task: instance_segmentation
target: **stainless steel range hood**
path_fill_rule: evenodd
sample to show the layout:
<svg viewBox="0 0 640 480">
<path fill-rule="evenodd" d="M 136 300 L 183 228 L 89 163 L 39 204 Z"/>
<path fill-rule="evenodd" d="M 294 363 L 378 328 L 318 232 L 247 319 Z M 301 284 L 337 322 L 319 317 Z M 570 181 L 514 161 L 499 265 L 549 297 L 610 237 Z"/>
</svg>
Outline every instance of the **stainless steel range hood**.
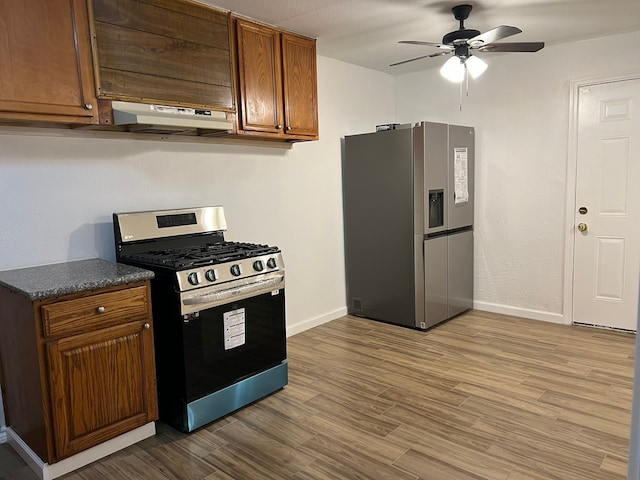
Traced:
<svg viewBox="0 0 640 480">
<path fill-rule="evenodd" d="M 226 119 L 225 112 L 209 110 L 158 105 L 129 102 L 113 101 L 112 106 L 114 121 L 115 125 L 127 125 L 130 131 L 141 133 L 154 133 L 165 134 L 188 133 L 198 130 L 206 130 L 210 132 L 225 132 L 232 129 L 232 123 Z"/>
</svg>

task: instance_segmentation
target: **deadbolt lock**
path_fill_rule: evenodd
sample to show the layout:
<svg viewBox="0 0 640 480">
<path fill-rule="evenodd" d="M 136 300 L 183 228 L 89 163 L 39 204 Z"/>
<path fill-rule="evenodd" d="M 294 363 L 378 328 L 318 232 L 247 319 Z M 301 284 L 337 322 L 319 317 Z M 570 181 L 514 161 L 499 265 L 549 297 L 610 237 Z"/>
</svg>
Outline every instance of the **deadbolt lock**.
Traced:
<svg viewBox="0 0 640 480">
<path fill-rule="evenodd" d="M 580 207 L 578 211 L 579 211 L 579 213 L 583 215 L 587 214 L 588 210 L 587 207 L 581 206 L 583 207 Z"/>
<path fill-rule="evenodd" d="M 579 223 L 577 227 L 579 231 L 583 232 L 587 231 L 588 227 L 586 223 Z"/>
</svg>

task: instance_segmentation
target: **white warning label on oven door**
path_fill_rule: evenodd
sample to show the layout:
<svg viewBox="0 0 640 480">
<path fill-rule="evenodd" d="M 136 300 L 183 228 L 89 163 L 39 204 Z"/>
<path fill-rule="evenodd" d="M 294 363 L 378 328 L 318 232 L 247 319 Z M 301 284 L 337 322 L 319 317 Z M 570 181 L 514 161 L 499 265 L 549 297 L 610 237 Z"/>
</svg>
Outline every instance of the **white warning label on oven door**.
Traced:
<svg viewBox="0 0 640 480">
<path fill-rule="evenodd" d="M 223 313 L 224 331 L 224 336 L 225 350 L 227 350 L 244 345 L 246 341 L 245 334 L 245 308 L 235 310 Z"/>
</svg>

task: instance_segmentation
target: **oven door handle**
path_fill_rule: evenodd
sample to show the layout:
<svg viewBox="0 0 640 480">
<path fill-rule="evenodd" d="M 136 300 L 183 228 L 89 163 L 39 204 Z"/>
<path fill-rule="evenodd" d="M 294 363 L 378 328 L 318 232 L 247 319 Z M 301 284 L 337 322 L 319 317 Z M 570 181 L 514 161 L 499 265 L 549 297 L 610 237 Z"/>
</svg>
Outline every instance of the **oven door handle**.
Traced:
<svg viewBox="0 0 640 480">
<path fill-rule="evenodd" d="M 241 296 L 256 295 L 279 289 L 284 287 L 284 273 L 277 273 L 266 278 L 254 280 L 246 284 L 193 296 L 183 298 L 183 305 L 198 305 L 209 304 L 212 306 L 225 303 L 229 300 L 235 299 Z"/>
</svg>

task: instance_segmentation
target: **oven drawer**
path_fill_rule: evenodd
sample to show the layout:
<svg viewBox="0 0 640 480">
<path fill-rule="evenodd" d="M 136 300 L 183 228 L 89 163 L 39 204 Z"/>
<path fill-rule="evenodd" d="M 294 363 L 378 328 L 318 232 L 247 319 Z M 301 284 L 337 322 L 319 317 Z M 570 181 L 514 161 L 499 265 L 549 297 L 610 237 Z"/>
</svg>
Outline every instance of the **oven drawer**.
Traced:
<svg viewBox="0 0 640 480">
<path fill-rule="evenodd" d="M 123 319 L 130 320 L 147 318 L 149 303 L 146 286 L 138 286 L 110 292 L 92 295 L 66 300 L 59 301 L 41 307 L 44 336 L 49 337 L 81 333 L 122 323 Z"/>
</svg>

